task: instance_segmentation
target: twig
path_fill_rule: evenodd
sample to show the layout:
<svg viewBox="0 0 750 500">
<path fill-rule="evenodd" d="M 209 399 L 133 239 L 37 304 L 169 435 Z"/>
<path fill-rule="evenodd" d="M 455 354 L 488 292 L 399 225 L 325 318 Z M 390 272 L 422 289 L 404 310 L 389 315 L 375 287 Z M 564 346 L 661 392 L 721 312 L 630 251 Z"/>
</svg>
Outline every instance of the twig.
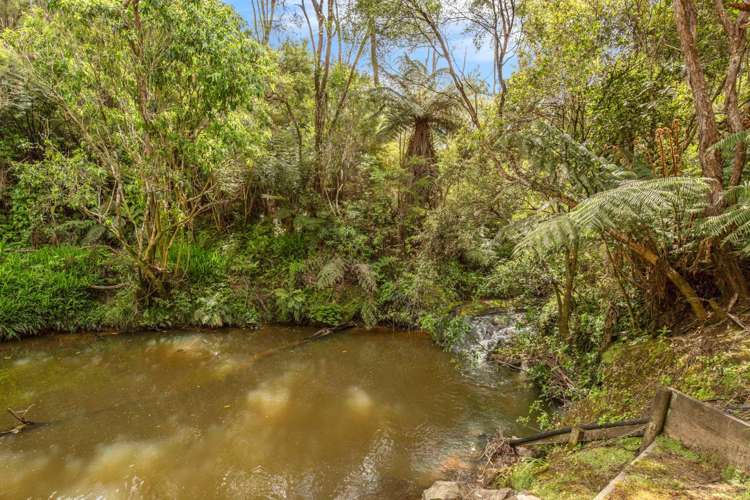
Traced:
<svg viewBox="0 0 750 500">
<path fill-rule="evenodd" d="M 8 407 L 7 411 L 10 415 L 19 422 L 16 426 L 10 429 L 4 431 L 0 431 L 0 437 L 8 435 L 14 435 L 19 433 L 28 427 L 36 425 L 36 423 L 25 418 L 27 413 L 34 405 L 32 404 L 21 412 L 17 412 L 9 408 Z"/>
<path fill-rule="evenodd" d="M 731 314 L 727 312 L 726 316 L 730 319 L 737 325 L 745 331 L 750 333 L 750 329 L 747 326 L 743 324 L 739 318 L 735 315 Z"/>
<path fill-rule="evenodd" d="M 17 412 L 9 408 L 6 410 L 20 423 L 26 425 L 32 425 L 35 423 L 24 418 L 28 412 L 34 405 L 34 403 L 21 412 Z"/>
</svg>

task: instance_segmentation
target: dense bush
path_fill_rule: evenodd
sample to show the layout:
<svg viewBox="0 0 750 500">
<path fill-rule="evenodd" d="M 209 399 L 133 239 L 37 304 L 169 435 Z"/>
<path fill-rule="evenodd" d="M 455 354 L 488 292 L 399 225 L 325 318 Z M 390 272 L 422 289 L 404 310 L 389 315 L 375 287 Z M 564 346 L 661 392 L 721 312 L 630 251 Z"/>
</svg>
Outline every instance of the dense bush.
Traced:
<svg viewBox="0 0 750 500">
<path fill-rule="evenodd" d="M 31 252 L 0 251 L 0 337 L 8 338 L 37 333 L 44 330 L 57 330 L 66 331 L 92 327 L 96 307 L 95 294 L 91 286 L 97 284 L 101 277 L 101 264 L 104 257 L 101 251 L 64 246 L 42 248 Z"/>
</svg>

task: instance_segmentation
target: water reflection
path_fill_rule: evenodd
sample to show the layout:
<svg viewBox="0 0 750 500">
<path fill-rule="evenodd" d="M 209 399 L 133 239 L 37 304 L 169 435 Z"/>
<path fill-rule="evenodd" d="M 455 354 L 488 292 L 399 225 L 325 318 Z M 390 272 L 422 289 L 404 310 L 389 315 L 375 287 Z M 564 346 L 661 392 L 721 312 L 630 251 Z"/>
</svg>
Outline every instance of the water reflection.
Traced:
<svg viewBox="0 0 750 500">
<path fill-rule="evenodd" d="M 50 424 L 13 438 L 0 440 L 0 497 L 119 498 L 417 498 L 420 489 L 449 470 L 467 466 L 481 435 L 503 427 L 507 433 L 521 432 L 514 420 L 527 412 L 533 393 L 516 374 L 488 367 L 481 373 L 466 369 L 420 334 L 381 330 L 351 331 L 255 360 L 254 355 L 295 342 L 311 331 L 302 329 L 268 328 L 262 330 L 129 335 L 100 338 L 87 335 L 51 337 L 0 345 L 0 406 L 22 408 L 36 404 L 30 416 Z"/>
</svg>

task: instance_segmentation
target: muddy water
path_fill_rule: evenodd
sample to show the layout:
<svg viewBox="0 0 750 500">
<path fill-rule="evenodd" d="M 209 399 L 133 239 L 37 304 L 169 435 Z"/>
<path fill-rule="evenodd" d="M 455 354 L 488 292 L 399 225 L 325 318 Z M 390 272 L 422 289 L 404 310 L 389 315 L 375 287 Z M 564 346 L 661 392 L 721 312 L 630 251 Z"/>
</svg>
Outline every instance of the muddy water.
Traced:
<svg viewBox="0 0 750 500">
<path fill-rule="evenodd" d="M 55 336 L 0 345 L 0 408 L 33 406 L 28 417 L 48 424 L 13 437 L 0 438 L 0 498 L 412 498 L 432 481 L 471 458 L 484 435 L 500 427 L 510 434 L 524 432 L 515 419 L 526 414 L 534 393 L 518 374 L 490 368 L 467 368 L 419 334 L 381 330 L 353 330 L 268 356 L 255 355 L 296 341 L 311 333 L 310 329 L 266 328 L 256 331 L 184 332 L 97 337 L 86 335 Z M 10 417 L 1 416 L 0 429 L 13 426 Z"/>
</svg>

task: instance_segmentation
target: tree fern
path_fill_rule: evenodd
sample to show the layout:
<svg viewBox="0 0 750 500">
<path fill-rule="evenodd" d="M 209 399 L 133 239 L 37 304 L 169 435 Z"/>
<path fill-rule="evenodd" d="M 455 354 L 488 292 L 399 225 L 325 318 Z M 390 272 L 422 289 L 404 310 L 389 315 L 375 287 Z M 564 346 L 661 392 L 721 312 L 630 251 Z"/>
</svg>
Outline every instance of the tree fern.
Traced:
<svg viewBox="0 0 750 500">
<path fill-rule="evenodd" d="M 705 209 L 709 186 L 704 179 L 688 177 L 669 177 L 638 181 L 626 181 L 616 188 L 595 194 L 578 205 L 570 214 L 571 219 L 578 228 L 609 229 L 623 229 L 632 222 L 641 222 L 666 217 L 671 217 L 678 212 L 694 213 Z"/>
<path fill-rule="evenodd" d="M 705 179 L 688 177 L 671 177 L 647 180 L 623 182 L 616 188 L 598 193 L 586 199 L 567 214 L 558 216 L 535 226 L 516 247 L 516 251 L 534 249 L 538 251 L 554 248 L 571 241 L 579 234 L 587 230 L 605 231 L 610 230 L 627 231 L 635 225 L 644 225 L 652 226 L 656 222 L 699 213 L 705 209 L 709 187 Z"/>
<path fill-rule="evenodd" d="M 727 197 L 735 199 L 735 203 L 729 206 L 722 214 L 707 218 L 702 225 L 703 230 L 711 236 L 721 238 L 724 244 L 730 244 L 739 249 L 742 253 L 750 254 L 750 184 L 745 184 L 733 189 L 727 193 Z"/>
<path fill-rule="evenodd" d="M 560 247 L 574 240 L 578 235 L 579 231 L 567 213 L 535 224 L 530 232 L 529 231 L 513 251 L 517 254 L 526 251 L 531 250 L 539 252 L 546 250 Z"/>
</svg>

